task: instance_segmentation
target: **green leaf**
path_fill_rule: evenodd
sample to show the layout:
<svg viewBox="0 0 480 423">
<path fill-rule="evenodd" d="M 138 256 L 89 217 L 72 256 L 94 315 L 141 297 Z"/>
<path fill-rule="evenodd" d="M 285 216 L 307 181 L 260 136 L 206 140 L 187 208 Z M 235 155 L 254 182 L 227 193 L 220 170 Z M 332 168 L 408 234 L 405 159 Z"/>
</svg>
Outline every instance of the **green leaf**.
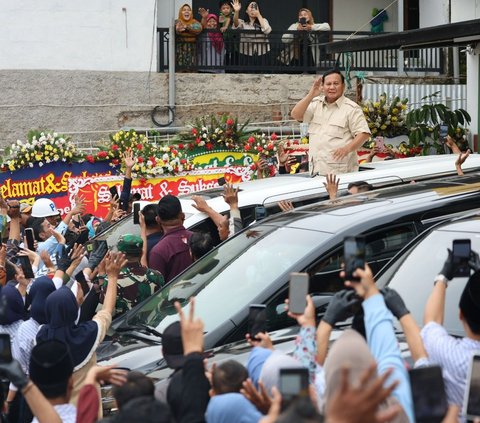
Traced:
<svg viewBox="0 0 480 423">
<path fill-rule="evenodd" d="M 455 110 L 454 112 L 456 116 L 459 123 L 459 124 L 464 125 L 464 117 L 462 113 L 458 110 Z"/>
<path fill-rule="evenodd" d="M 463 109 L 458 109 L 458 111 L 460 111 L 464 117 L 466 122 L 468 123 L 466 124 L 470 124 L 471 120 L 471 117 L 467 111 Z"/>
</svg>

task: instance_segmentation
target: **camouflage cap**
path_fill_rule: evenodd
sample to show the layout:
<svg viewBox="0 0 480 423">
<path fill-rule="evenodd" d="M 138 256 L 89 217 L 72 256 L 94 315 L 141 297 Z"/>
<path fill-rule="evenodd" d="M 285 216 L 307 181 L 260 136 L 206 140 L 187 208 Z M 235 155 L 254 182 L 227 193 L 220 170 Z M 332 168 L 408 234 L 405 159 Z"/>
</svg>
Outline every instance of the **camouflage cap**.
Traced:
<svg viewBox="0 0 480 423">
<path fill-rule="evenodd" d="M 117 245 L 118 251 L 122 252 L 126 254 L 141 254 L 143 245 L 143 239 L 138 235 L 129 234 L 125 234 L 120 237 Z"/>
</svg>

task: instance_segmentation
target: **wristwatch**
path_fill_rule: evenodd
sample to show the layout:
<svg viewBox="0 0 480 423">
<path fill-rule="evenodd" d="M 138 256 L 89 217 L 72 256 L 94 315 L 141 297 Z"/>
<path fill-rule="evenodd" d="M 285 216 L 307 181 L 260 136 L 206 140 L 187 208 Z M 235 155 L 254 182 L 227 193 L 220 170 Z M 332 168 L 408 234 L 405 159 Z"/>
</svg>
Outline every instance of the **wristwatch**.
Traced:
<svg viewBox="0 0 480 423">
<path fill-rule="evenodd" d="M 438 274 L 434 279 L 434 284 L 435 286 L 437 282 L 441 282 L 445 284 L 446 287 L 448 287 L 448 283 L 449 283 L 448 279 L 442 274 Z"/>
</svg>

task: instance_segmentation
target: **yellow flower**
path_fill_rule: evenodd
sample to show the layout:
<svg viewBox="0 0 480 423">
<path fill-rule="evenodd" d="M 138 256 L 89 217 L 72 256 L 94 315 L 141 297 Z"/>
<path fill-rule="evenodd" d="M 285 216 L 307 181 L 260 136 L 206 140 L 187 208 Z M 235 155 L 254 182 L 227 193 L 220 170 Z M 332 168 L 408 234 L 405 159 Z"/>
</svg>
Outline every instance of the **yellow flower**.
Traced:
<svg viewBox="0 0 480 423">
<path fill-rule="evenodd" d="M 380 129 L 384 130 L 388 127 L 384 124 L 382 125 L 381 125 Z"/>
<path fill-rule="evenodd" d="M 392 122 L 396 122 L 397 121 L 397 117 L 396 116 L 392 116 L 391 119 Z"/>
<path fill-rule="evenodd" d="M 392 109 L 392 113 L 395 114 L 399 113 L 398 112 L 398 110 L 399 109 L 396 108 Z"/>
</svg>

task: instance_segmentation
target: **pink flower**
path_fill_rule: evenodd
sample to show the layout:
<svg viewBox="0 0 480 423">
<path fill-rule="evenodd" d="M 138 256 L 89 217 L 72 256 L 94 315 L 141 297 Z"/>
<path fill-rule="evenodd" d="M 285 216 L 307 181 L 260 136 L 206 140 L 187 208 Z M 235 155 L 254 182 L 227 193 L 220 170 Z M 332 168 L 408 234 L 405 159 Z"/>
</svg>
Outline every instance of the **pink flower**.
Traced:
<svg viewBox="0 0 480 423">
<path fill-rule="evenodd" d="M 278 139 L 277 135 L 275 134 L 277 133 L 273 133 L 271 136 L 271 140 L 274 141 Z"/>
<path fill-rule="evenodd" d="M 193 127 L 191 132 L 193 135 L 197 135 L 198 131 L 197 133 L 197 130 L 194 128 Z"/>
</svg>

